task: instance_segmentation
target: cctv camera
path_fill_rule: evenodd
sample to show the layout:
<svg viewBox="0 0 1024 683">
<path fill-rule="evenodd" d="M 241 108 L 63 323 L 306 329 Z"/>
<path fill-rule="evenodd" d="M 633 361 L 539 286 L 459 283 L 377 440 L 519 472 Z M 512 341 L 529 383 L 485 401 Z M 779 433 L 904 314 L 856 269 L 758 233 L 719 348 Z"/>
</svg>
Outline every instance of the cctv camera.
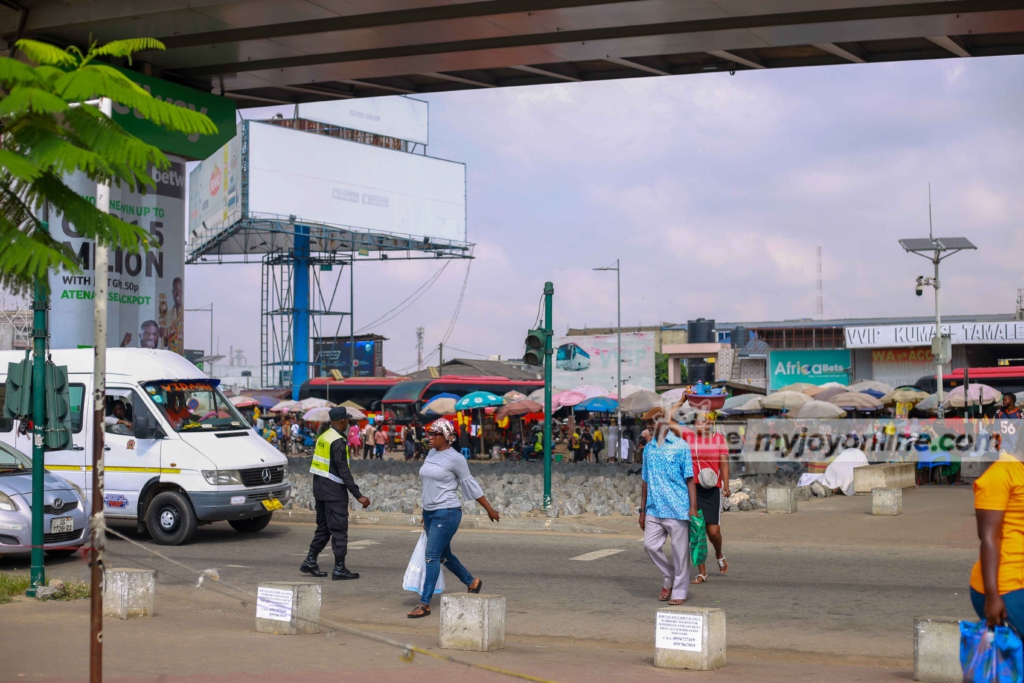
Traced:
<svg viewBox="0 0 1024 683">
<path fill-rule="evenodd" d="M 923 295 L 923 286 L 919 283 L 915 288 L 915 292 L 918 297 L 919 295 L 919 297 Z"/>
</svg>

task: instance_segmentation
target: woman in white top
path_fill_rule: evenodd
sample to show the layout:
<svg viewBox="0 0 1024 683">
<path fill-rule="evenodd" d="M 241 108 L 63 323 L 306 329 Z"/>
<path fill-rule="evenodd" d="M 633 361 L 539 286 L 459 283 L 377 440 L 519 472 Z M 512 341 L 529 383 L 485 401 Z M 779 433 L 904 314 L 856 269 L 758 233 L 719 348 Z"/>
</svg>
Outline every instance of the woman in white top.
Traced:
<svg viewBox="0 0 1024 683">
<path fill-rule="evenodd" d="M 462 516 L 462 507 L 456 491 L 460 485 L 466 499 L 476 499 L 486 511 L 491 521 L 498 522 L 500 517 L 487 500 L 479 484 L 471 474 L 466 459 L 451 447 L 455 439 L 455 428 L 447 419 L 442 418 L 435 421 L 427 430 L 432 448 L 426 457 L 419 473 L 423 487 L 422 502 L 424 530 L 427 536 L 426 551 L 426 574 L 420 602 L 407 616 L 412 619 L 430 615 L 430 602 L 443 564 L 463 583 L 467 585 L 470 593 L 479 593 L 483 582 L 473 577 L 451 552 L 451 541 L 458 529 Z"/>
</svg>

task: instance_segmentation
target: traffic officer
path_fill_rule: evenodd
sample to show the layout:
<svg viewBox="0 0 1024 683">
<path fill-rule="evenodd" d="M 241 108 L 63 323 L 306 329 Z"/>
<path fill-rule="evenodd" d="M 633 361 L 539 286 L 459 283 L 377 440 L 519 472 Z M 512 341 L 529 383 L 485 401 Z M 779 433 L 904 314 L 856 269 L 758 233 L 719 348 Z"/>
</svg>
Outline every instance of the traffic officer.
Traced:
<svg viewBox="0 0 1024 683">
<path fill-rule="evenodd" d="M 316 521 L 317 527 L 306 559 L 300 567 L 302 572 L 319 578 L 328 575 L 317 566 L 317 557 L 331 538 L 335 559 L 335 566 L 331 575 L 333 580 L 359 579 L 359 574 L 351 572 L 345 566 L 348 536 L 348 496 L 350 492 L 364 508 L 370 506 L 370 500 L 361 494 L 349 468 L 350 455 L 346 435 L 349 425 L 347 409 L 343 407 L 336 407 L 328 411 L 331 427 L 322 433 L 316 443 L 310 471 L 313 476 L 313 494 L 315 499 Z"/>
</svg>

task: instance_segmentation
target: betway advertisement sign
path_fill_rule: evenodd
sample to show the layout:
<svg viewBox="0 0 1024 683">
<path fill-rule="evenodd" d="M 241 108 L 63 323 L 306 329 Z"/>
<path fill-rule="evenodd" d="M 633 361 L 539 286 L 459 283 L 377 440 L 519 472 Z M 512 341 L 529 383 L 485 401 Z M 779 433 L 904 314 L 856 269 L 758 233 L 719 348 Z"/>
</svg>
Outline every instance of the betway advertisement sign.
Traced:
<svg viewBox="0 0 1024 683">
<path fill-rule="evenodd" d="M 851 359 L 849 350 L 785 350 L 769 352 L 770 390 L 777 390 L 792 383 L 801 382 L 818 385 L 833 382 L 849 384 L 850 380 L 848 371 L 851 365 Z"/>
<path fill-rule="evenodd" d="M 851 327 L 845 328 L 845 340 L 847 348 L 917 347 L 930 345 L 935 332 L 935 324 L 923 324 L 919 325 L 906 325 Z M 942 333 L 950 335 L 952 345 L 976 344 L 1024 344 L 1024 320 L 992 323 L 970 322 L 942 324 Z"/>
<path fill-rule="evenodd" d="M 182 354 L 184 334 L 184 277 L 185 161 L 179 157 L 168 157 L 172 165 L 166 170 L 149 169 L 156 186 L 144 195 L 116 187 L 111 188 L 110 212 L 129 223 L 138 225 L 151 234 L 154 243 L 148 252 L 141 250 L 134 254 L 119 250 L 110 251 L 108 259 L 108 346 L 166 349 Z M 77 257 L 82 272 L 78 274 L 52 270 L 49 277 L 51 308 L 51 345 L 54 349 L 93 345 L 93 317 L 95 245 L 93 241 L 83 238 L 63 215 L 55 212 L 50 221 L 50 234 L 71 249 Z M 95 204 L 96 184 L 79 172 L 66 180 L 69 187 L 90 202 Z"/>
</svg>

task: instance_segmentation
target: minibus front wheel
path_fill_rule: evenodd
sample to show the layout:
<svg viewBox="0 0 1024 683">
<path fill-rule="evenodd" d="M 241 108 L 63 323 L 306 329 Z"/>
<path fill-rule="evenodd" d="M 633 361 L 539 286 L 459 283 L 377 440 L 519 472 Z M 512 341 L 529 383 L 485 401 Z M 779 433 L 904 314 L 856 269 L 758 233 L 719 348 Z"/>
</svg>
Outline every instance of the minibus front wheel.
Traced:
<svg viewBox="0 0 1024 683">
<path fill-rule="evenodd" d="M 196 530 L 198 523 L 193 507 L 185 495 L 177 491 L 165 491 L 155 495 L 148 507 L 147 514 L 147 526 L 151 536 L 155 542 L 161 545 L 178 545 L 186 543 L 191 540 Z"/>
</svg>

